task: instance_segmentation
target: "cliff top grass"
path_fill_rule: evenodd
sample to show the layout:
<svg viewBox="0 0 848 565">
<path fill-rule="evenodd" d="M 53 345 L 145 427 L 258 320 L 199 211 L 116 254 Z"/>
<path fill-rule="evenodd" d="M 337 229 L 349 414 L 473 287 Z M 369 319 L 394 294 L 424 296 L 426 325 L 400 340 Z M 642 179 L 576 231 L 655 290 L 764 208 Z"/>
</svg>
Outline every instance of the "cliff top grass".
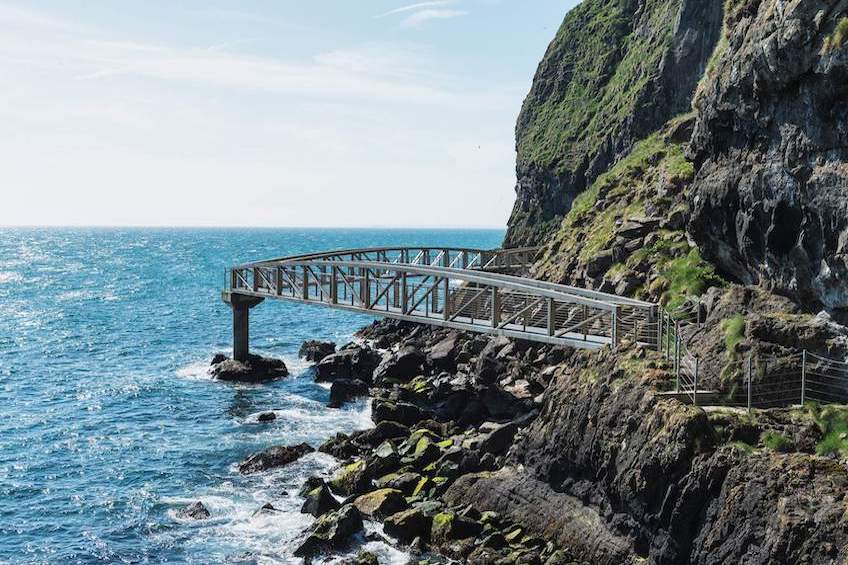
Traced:
<svg viewBox="0 0 848 565">
<path fill-rule="evenodd" d="M 646 87 L 658 71 L 663 54 L 672 41 L 674 18 L 668 16 L 677 12 L 681 0 L 652 0 L 641 14 L 634 14 L 637 4 L 626 0 L 586 0 L 568 13 L 539 67 L 534 84 L 519 121 L 518 151 L 520 159 L 557 172 L 576 171 L 585 159 L 597 153 L 603 142 L 620 129 L 634 113 L 645 95 Z"/>
</svg>

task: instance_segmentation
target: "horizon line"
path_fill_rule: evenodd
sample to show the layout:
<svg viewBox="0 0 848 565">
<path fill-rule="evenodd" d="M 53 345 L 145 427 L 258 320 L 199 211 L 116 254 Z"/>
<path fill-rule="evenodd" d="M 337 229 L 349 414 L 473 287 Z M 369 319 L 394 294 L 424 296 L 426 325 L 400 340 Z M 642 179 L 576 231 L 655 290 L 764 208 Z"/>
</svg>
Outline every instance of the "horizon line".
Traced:
<svg viewBox="0 0 848 565">
<path fill-rule="evenodd" d="M 218 229 L 222 230 L 233 229 L 294 229 L 317 230 L 367 230 L 371 229 L 396 230 L 506 230 L 508 226 L 391 226 L 383 225 L 361 226 L 323 226 L 319 225 L 309 226 L 236 225 L 219 226 L 215 225 L 198 225 L 182 224 L 160 225 L 134 224 L 0 224 L 0 229 L 120 229 Z"/>
</svg>

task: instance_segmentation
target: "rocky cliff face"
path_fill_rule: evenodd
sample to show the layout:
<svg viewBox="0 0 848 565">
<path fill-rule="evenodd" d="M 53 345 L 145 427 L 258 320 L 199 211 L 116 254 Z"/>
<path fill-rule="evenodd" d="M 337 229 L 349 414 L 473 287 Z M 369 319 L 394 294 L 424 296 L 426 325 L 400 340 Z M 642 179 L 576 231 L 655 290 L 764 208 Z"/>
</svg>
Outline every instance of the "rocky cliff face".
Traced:
<svg viewBox="0 0 848 565">
<path fill-rule="evenodd" d="M 568 14 L 539 67 L 517 123 L 517 197 L 505 242 L 507 246 L 540 244 L 557 228 L 576 196 L 592 184 L 597 177 L 630 151 L 635 143 L 657 129 L 672 117 L 688 110 L 696 86 L 718 39 L 722 23 L 721 2 L 694 0 L 586 0 Z"/>
<path fill-rule="evenodd" d="M 472 503 L 480 510 L 496 511 L 524 524 L 534 534 L 553 538 L 581 561 L 603 564 L 640 563 L 843 563 L 848 556 L 848 531 L 844 524 L 848 471 L 836 462 L 802 452 L 782 453 L 772 448 L 768 439 L 779 429 L 789 443 L 814 444 L 822 435 L 803 414 L 780 413 L 757 422 L 731 412 L 711 414 L 657 395 L 656 389 L 665 374 L 659 361 L 637 352 L 578 356 L 563 366 L 546 392 L 541 414 L 515 442 L 505 465 L 499 472 L 460 477 L 444 497 L 452 503 Z"/>
<path fill-rule="evenodd" d="M 848 105 L 848 50 L 842 45 L 848 34 L 848 2 L 829 0 L 748 0 L 732 2 L 722 46 L 704 81 L 697 102 L 698 116 L 690 151 L 697 169 L 691 197 L 693 211 L 688 229 L 704 255 L 729 277 L 747 284 L 760 284 L 789 296 L 807 306 L 835 311 L 848 309 L 848 168 Z"/>
</svg>

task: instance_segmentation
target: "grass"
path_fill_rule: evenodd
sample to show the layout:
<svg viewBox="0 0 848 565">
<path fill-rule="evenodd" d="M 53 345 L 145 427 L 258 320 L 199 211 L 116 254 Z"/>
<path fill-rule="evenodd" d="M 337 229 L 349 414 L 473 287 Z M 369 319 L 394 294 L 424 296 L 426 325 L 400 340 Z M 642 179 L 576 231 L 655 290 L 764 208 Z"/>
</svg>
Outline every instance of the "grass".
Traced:
<svg viewBox="0 0 848 565">
<path fill-rule="evenodd" d="M 737 346 L 745 339 L 745 319 L 743 314 L 738 314 L 722 321 L 721 326 L 725 334 L 724 340 L 726 349 L 729 355 L 735 354 Z"/>
<path fill-rule="evenodd" d="M 752 454 L 755 450 L 755 447 L 743 441 L 734 441 L 728 444 L 742 451 L 747 454 Z"/>
<path fill-rule="evenodd" d="M 808 402 L 805 407 L 824 437 L 817 444 L 816 451 L 819 455 L 830 456 L 843 456 L 848 455 L 848 407 L 833 405 L 821 407 L 816 403 Z"/>
<path fill-rule="evenodd" d="M 519 158 L 560 174 L 577 170 L 586 157 L 595 154 L 609 136 L 624 126 L 644 95 L 646 87 L 653 78 L 662 58 L 672 39 L 674 20 L 666 15 L 675 12 L 681 0 L 654 0 L 646 3 L 641 19 L 652 19 L 645 28 L 650 33 L 633 33 L 634 5 L 624 0 L 586 0 L 569 12 L 539 67 L 536 84 L 548 91 L 542 102 L 534 101 L 523 109 L 524 128 L 520 132 L 518 143 Z"/>
<path fill-rule="evenodd" d="M 762 434 L 761 441 L 766 448 L 781 453 L 788 453 L 795 450 L 794 442 L 789 438 L 779 433 L 772 431 L 767 431 Z"/>
<path fill-rule="evenodd" d="M 822 52 L 826 54 L 842 47 L 848 37 L 848 17 L 842 17 L 838 22 L 832 34 L 826 38 L 823 44 Z"/>
<path fill-rule="evenodd" d="M 668 282 L 668 287 L 662 298 L 662 302 L 666 304 L 668 308 L 674 309 L 682 305 L 688 297 L 701 295 L 711 285 L 721 286 L 723 282 L 716 274 L 713 266 L 702 259 L 697 249 L 692 247 L 688 253 L 669 262 L 661 274 Z"/>
</svg>

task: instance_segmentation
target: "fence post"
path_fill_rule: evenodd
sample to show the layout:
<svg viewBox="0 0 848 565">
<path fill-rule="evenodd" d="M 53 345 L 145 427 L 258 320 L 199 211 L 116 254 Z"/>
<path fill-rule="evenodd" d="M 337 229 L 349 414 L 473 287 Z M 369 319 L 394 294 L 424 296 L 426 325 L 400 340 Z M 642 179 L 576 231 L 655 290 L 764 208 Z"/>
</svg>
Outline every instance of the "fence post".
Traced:
<svg viewBox="0 0 848 565">
<path fill-rule="evenodd" d="M 443 311 L 443 317 L 445 321 L 450 320 L 451 311 L 450 304 L 450 281 L 449 277 L 444 277 L 444 286 Z"/>
<path fill-rule="evenodd" d="M 805 401 L 806 369 L 806 365 L 807 351 L 805 348 L 802 352 L 802 357 L 801 380 L 801 406 L 803 407 Z"/>
<path fill-rule="evenodd" d="M 491 290 L 492 292 L 492 311 L 491 324 L 493 328 L 497 328 L 500 324 L 501 304 L 500 295 L 497 287 L 493 286 Z"/>
<path fill-rule="evenodd" d="M 753 355 L 749 354 L 747 362 L 747 370 L 746 368 L 747 376 L 747 409 L 750 414 L 752 407 L 752 359 Z"/>
<path fill-rule="evenodd" d="M 617 349 L 619 344 L 618 312 L 619 306 L 615 305 L 612 311 L 611 321 L 612 325 L 611 330 L 612 346 L 613 349 Z"/>
<path fill-rule="evenodd" d="M 695 357 L 694 383 L 693 386 L 693 405 L 698 406 L 697 396 L 698 390 L 699 365 L 700 362 L 699 357 Z"/>
<path fill-rule="evenodd" d="M 674 358 L 674 364 L 676 379 L 676 390 L 679 394 L 680 388 L 680 341 L 679 324 L 675 321 L 675 335 Z"/>
<path fill-rule="evenodd" d="M 548 336 L 553 336 L 555 333 L 555 327 L 556 323 L 555 312 L 556 312 L 554 299 L 549 297 L 547 300 L 547 330 Z"/>
</svg>

